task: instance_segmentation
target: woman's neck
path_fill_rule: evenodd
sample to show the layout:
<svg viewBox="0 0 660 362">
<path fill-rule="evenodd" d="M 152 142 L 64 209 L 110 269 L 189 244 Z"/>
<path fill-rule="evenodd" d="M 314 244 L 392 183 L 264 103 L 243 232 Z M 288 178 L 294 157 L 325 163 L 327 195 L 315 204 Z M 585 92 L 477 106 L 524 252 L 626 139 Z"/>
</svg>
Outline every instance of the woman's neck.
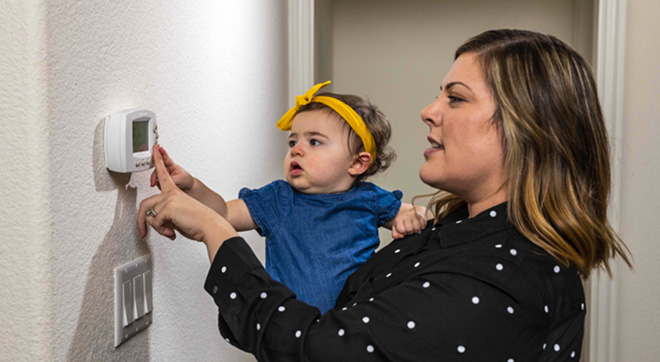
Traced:
<svg viewBox="0 0 660 362">
<path fill-rule="evenodd" d="M 506 187 L 502 187 L 491 195 L 482 199 L 472 202 L 467 201 L 468 207 L 469 218 L 475 217 L 482 212 L 488 209 L 507 201 L 508 199 L 508 193 Z"/>
</svg>

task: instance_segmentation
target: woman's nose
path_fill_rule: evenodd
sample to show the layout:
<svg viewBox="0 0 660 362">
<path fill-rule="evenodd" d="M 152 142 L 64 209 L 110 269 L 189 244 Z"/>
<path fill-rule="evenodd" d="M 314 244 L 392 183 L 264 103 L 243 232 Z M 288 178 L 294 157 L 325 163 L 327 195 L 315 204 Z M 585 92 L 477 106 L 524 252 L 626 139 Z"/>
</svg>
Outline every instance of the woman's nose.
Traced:
<svg viewBox="0 0 660 362">
<path fill-rule="evenodd" d="M 438 126 L 440 121 L 439 103 L 439 99 L 436 99 L 422 110 L 421 114 L 421 118 L 423 122 L 430 126 Z"/>
</svg>

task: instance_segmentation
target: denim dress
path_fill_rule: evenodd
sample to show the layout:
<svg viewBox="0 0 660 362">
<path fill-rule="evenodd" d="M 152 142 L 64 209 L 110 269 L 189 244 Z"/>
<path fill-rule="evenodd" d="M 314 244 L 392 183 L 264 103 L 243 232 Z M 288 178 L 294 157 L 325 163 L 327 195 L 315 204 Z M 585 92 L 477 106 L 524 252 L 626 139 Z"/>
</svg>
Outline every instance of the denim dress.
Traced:
<svg viewBox="0 0 660 362">
<path fill-rule="evenodd" d="M 241 189 L 238 197 L 245 202 L 261 236 L 266 237 L 266 270 L 276 280 L 288 286 L 296 295 L 298 299 L 317 307 L 322 314 L 334 307 L 337 298 L 347 278 L 351 274 L 371 256 L 379 244 L 378 228 L 395 216 L 401 207 L 402 191 L 389 192 L 371 183 L 363 182 L 347 192 L 331 194 L 304 194 L 292 188 L 286 181 L 278 180 L 258 189 Z"/>
</svg>

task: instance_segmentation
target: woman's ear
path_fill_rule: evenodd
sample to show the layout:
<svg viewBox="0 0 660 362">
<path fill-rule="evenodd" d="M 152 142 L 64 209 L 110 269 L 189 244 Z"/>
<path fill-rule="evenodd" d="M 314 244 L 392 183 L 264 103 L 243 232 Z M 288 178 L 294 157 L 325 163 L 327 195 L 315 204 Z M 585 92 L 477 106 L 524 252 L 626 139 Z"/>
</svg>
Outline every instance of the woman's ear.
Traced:
<svg viewBox="0 0 660 362">
<path fill-rule="evenodd" d="M 366 172 L 373 161 L 370 153 L 364 151 L 359 153 L 352 163 L 348 170 L 349 174 L 356 177 Z"/>
</svg>

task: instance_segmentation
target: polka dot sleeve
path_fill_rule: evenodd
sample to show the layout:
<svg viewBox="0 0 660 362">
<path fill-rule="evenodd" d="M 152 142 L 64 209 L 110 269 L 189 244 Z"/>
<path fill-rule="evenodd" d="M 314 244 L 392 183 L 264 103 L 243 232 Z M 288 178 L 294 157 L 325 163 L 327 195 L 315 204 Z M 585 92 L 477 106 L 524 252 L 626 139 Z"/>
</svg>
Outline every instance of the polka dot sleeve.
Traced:
<svg viewBox="0 0 660 362">
<path fill-rule="evenodd" d="M 372 329 L 382 327 L 382 321 L 389 318 L 389 313 L 377 312 L 373 309 L 359 307 L 329 312 L 322 317 L 317 308 L 309 306 L 295 299 L 294 295 L 283 285 L 271 279 L 265 272 L 242 239 L 234 238 L 224 243 L 213 264 L 204 288 L 211 294 L 219 308 L 219 328 L 224 339 L 236 347 L 253 354 L 261 361 L 386 361 L 391 359 L 387 346 L 377 339 Z"/>
<path fill-rule="evenodd" d="M 321 316 L 318 309 L 296 300 L 292 292 L 283 285 L 270 278 L 241 238 L 235 238 L 225 241 L 213 263 L 204 287 L 213 297 L 219 308 L 219 329 L 224 339 L 233 345 L 256 356 L 258 360 L 269 361 L 375 361 L 388 360 L 386 349 L 374 338 L 370 336 L 370 317 L 366 315 L 356 315 L 353 310 L 331 311 Z"/>
</svg>

